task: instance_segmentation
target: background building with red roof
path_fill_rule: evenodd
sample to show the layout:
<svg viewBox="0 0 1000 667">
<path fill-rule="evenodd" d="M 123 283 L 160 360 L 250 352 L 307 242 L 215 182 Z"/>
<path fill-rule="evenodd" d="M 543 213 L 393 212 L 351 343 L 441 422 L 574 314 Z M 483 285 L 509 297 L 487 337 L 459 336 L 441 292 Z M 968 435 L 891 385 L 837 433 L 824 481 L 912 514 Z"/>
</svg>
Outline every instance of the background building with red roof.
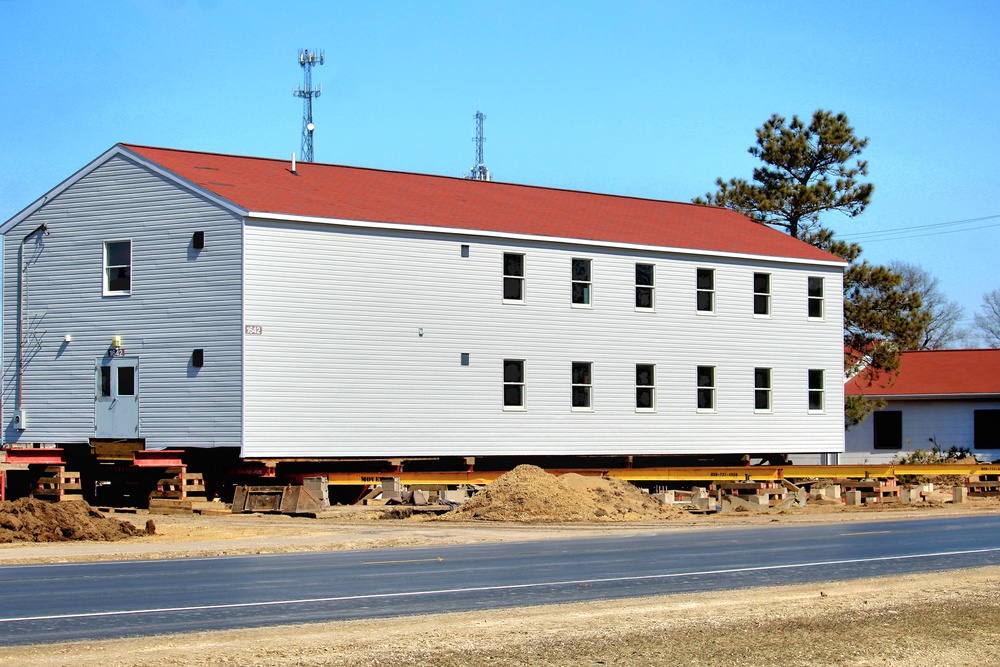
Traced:
<svg viewBox="0 0 1000 667">
<path fill-rule="evenodd" d="M 129 441 L 150 448 L 231 448 L 254 460 L 716 454 L 827 453 L 843 451 L 842 336 L 842 260 L 728 210 L 673 202 L 367 169 L 117 144 L 4 225 L 3 433 L 6 444 Z"/>
<path fill-rule="evenodd" d="M 985 462 L 1000 460 L 1000 349 L 963 349 L 958 350 L 910 351 L 902 353 L 898 376 L 876 378 L 870 385 L 858 375 L 845 384 L 845 395 L 863 395 L 886 400 L 886 406 L 846 433 L 845 453 L 841 457 L 842 463 L 883 462 L 921 450 L 937 449 L 945 453 L 952 448 L 969 451 Z"/>
</svg>

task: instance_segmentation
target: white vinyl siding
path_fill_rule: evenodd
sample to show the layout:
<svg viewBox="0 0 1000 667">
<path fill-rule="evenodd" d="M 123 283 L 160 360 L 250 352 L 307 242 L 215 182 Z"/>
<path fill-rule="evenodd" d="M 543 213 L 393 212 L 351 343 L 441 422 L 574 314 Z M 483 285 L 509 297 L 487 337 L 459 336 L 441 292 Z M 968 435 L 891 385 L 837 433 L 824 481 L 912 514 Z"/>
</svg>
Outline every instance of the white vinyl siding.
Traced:
<svg viewBox="0 0 1000 667">
<path fill-rule="evenodd" d="M 843 451 L 842 398 L 828 391 L 826 415 L 809 415 L 809 438 L 803 438 L 806 370 L 842 364 L 842 335 L 837 300 L 830 300 L 827 322 L 808 322 L 800 315 L 805 307 L 805 275 L 823 275 L 831 291 L 840 286 L 841 268 L 661 253 L 587 249 L 593 276 L 600 276 L 601 298 L 584 311 L 566 307 L 570 261 L 585 256 L 572 244 L 482 239 L 443 234 L 252 220 L 246 226 L 246 322 L 262 326 L 263 335 L 246 337 L 246 456 L 378 456 L 521 455 Z M 527 301 L 518 309 L 504 306 L 499 271 L 504 253 L 524 254 Z M 504 411 L 498 372 L 505 359 L 525 360 L 527 410 Z M 717 366 L 715 415 L 709 420 L 696 413 L 695 359 Z M 763 426 L 753 420 L 753 367 L 774 368 L 773 411 Z M 592 362 L 594 410 L 571 410 L 571 362 Z M 696 267 L 713 269 L 718 316 L 710 320 L 696 316 L 694 281 Z M 656 413 L 636 414 L 636 359 L 656 366 Z M 655 265 L 658 309 L 652 313 L 635 311 L 635 264 Z M 758 271 L 771 273 L 773 317 L 753 320 L 747 286 Z M 474 242 L 470 258 L 460 258 L 454 244 Z M 463 368 L 455 360 L 460 352 L 469 352 L 475 363 Z"/>
</svg>

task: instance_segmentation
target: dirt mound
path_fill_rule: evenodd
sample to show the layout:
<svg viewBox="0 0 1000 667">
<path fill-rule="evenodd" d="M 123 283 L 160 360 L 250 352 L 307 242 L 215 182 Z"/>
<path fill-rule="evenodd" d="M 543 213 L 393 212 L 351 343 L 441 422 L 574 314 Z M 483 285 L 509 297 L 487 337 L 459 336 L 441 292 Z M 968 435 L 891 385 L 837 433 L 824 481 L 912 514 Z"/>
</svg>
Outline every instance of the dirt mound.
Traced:
<svg viewBox="0 0 1000 667">
<path fill-rule="evenodd" d="M 535 466 L 521 464 L 481 490 L 460 507 L 440 518 L 455 520 L 475 519 L 493 521 L 542 522 L 602 521 L 641 521 L 668 519 L 681 515 L 679 511 L 663 504 L 629 483 L 618 479 L 587 476 L 572 473 L 559 476 L 554 476 Z"/>
<path fill-rule="evenodd" d="M 74 501 L 59 503 L 51 503 L 29 498 L 24 498 L 14 501 L 0 503 L 0 543 L 19 542 L 52 542 L 76 540 L 114 541 L 133 536 L 151 534 L 156 530 L 149 522 L 146 529 L 139 528 L 130 523 L 107 517 L 90 507 L 87 503 Z"/>
</svg>

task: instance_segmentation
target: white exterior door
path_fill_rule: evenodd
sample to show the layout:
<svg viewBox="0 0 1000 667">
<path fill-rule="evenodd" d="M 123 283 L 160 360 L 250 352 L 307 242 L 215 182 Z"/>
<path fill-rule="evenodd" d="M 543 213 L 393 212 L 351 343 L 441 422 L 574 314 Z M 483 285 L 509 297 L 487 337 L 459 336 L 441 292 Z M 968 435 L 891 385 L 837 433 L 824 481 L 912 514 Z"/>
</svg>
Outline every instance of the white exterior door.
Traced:
<svg viewBox="0 0 1000 667">
<path fill-rule="evenodd" d="M 139 426 L 138 357 L 104 357 L 96 361 L 96 401 L 95 438 L 130 439 L 139 437 Z"/>
</svg>

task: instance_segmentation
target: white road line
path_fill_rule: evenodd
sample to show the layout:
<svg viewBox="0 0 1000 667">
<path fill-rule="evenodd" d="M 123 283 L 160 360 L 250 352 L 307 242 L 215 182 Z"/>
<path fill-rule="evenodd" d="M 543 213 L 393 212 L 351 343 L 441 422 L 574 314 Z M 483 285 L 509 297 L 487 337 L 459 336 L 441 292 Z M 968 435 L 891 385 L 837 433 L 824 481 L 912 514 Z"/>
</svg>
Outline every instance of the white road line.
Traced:
<svg viewBox="0 0 1000 667">
<path fill-rule="evenodd" d="M 357 595 L 241 603 L 110 611 L 55 615 L 0 618 L 1 623 L 126 616 L 137 615 L 278 606 L 424 596 L 440 594 L 471 593 L 549 587 L 666 579 L 725 574 L 761 572 L 803 568 L 941 557 L 1000 552 L 1000 547 L 991 548 L 867 558 L 845 559 L 793 564 L 747 567 L 635 576 L 568 580 L 505 585 Z"/>
</svg>

